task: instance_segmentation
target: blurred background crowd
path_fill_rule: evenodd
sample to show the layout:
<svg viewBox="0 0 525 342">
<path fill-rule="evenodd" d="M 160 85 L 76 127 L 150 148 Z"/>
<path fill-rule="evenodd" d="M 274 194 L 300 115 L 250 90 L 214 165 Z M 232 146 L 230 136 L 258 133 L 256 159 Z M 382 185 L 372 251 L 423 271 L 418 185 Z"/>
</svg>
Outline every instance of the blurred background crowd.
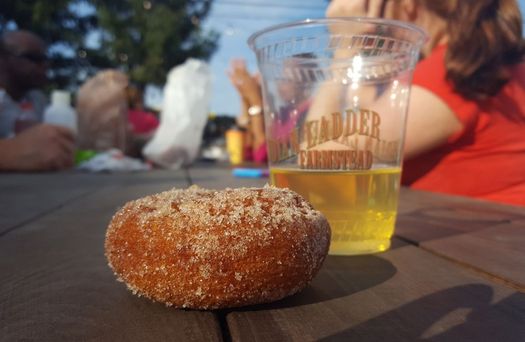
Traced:
<svg viewBox="0 0 525 342">
<path fill-rule="evenodd" d="M 205 127 L 198 157 L 207 160 L 227 160 L 226 131 L 233 128 L 242 132 L 244 144 L 262 146 L 264 142 L 262 117 L 252 133 L 248 133 L 246 105 L 237 78 L 243 77 L 257 87 L 252 79 L 256 71 L 255 58 L 245 42 L 251 33 L 270 25 L 292 20 L 324 16 L 328 1 L 316 0 L 283 4 L 275 2 L 216 0 L 127 0 L 123 1 L 67 0 L 54 1 L 38 0 L 21 1 L 7 0 L 0 3 L 1 64 L 2 74 L 0 87 L 7 96 L 2 95 L 3 120 L 0 121 L 0 138 L 13 137 L 41 122 L 58 123 L 51 118 L 43 119 L 46 108 L 51 106 L 53 98 L 72 107 L 78 119 L 74 124 L 77 131 L 74 137 L 66 132 L 43 127 L 19 144 L 5 149 L 27 150 L 21 160 L 5 160 L 3 169 L 24 170 L 41 170 L 69 168 L 74 161 L 70 157 L 74 139 L 77 161 L 109 148 L 115 148 L 132 157 L 143 158 L 142 149 L 152 137 L 159 124 L 169 72 L 192 57 L 208 64 L 211 78 Z M 265 158 L 262 147 L 253 153 L 245 145 L 242 160 L 264 162 Z M 54 146 L 48 140 L 59 140 L 59 146 L 44 152 L 37 152 L 34 146 Z M 262 106 L 259 89 L 251 88 L 252 93 L 258 92 L 257 106 Z M 53 97 L 53 91 L 58 91 L 63 94 Z M 46 160 L 36 162 L 37 155 Z"/>
<path fill-rule="evenodd" d="M 308 18 L 359 16 L 401 20 L 422 27 L 429 35 L 416 68 L 409 107 L 402 183 L 419 189 L 446 192 L 517 204 L 525 204 L 525 145 L 522 138 L 525 120 L 525 61 L 525 43 L 520 12 L 525 0 L 434 1 L 428 0 L 310 0 L 298 2 L 214 0 L 123 0 L 111 1 L 89 0 L 3 0 L 0 4 L 0 171 L 42 171 L 67 169 L 79 164 L 89 170 L 118 169 L 148 169 L 154 166 L 176 168 L 188 165 L 196 159 L 266 165 L 267 156 L 260 74 L 256 72 L 255 57 L 246 44 L 249 35 L 269 25 Z M 284 83 L 279 95 L 293 106 L 298 121 L 311 113 L 317 104 L 330 102 L 334 94 L 316 95 L 315 99 L 307 99 Z M 291 118 L 284 115 L 283 127 L 292 126 Z M 286 113 L 291 109 L 284 106 L 278 110 Z M 374 94 L 379 104 L 382 94 Z M 504 169 L 507 177 L 497 177 Z"/>
</svg>

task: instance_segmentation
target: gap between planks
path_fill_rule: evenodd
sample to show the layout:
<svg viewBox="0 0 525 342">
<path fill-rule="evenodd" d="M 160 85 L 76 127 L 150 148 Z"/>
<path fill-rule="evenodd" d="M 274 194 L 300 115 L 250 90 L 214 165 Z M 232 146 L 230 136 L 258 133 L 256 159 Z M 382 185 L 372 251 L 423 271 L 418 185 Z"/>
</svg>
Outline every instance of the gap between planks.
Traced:
<svg viewBox="0 0 525 342">
<path fill-rule="evenodd" d="M 470 264 L 445 255 L 440 253 L 436 251 L 421 245 L 417 242 L 413 240 L 403 237 L 395 235 L 395 237 L 411 245 L 413 245 L 433 255 L 441 258 L 446 260 L 459 266 L 463 269 L 465 269 L 475 274 L 498 284 L 507 286 L 520 292 L 525 293 L 525 287 L 518 283 L 500 277 Z"/>
<path fill-rule="evenodd" d="M 93 190 L 86 190 L 86 192 L 80 194 L 72 197 L 65 200 L 61 203 L 54 206 L 45 211 L 36 214 L 0 232 L 0 238 L 22 227 L 39 219 L 57 211 L 69 204 L 94 193 L 100 189 L 95 189 Z"/>
</svg>

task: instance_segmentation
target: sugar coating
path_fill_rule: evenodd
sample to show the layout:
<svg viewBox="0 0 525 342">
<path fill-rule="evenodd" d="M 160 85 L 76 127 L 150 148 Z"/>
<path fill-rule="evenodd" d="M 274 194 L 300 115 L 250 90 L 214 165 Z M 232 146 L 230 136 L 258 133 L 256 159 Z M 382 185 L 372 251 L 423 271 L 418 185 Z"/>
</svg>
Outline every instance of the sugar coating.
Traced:
<svg viewBox="0 0 525 342">
<path fill-rule="evenodd" d="M 133 293 L 180 308 L 208 309 L 240 306 L 273 301 L 295 293 L 305 287 L 318 271 L 327 253 L 330 239 L 330 229 L 326 218 L 294 191 L 274 187 L 227 189 L 219 191 L 204 189 L 193 186 L 186 190 L 174 189 L 129 202 L 115 214 L 107 230 L 105 247 L 109 265 Z"/>
</svg>

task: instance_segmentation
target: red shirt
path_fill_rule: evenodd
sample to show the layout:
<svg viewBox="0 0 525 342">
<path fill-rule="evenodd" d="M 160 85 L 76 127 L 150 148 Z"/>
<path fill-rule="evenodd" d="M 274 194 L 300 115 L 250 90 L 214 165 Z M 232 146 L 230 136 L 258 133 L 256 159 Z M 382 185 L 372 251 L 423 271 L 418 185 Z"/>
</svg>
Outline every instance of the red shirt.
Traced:
<svg viewBox="0 0 525 342">
<path fill-rule="evenodd" d="M 159 125 L 159 121 L 152 113 L 140 110 L 129 109 L 128 114 L 128 120 L 131 124 L 133 133 L 140 134 L 152 133 Z"/>
<path fill-rule="evenodd" d="M 439 46 L 429 56 L 418 64 L 415 71 L 413 84 L 427 89 L 442 99 L 456 115 L 465 129 L 449 138 L 446 144 L 404 163 L 402 183 L 417 189 L 468 196 L 494 201 L 525 206 L 525 64 L 514 66 L 511 71 L 512 78 L 497 95 L 483 102 L 468 100 L 455 93 L 451 84 L 446 81 L 445 58 L 446 46 Z"/>
</svg>

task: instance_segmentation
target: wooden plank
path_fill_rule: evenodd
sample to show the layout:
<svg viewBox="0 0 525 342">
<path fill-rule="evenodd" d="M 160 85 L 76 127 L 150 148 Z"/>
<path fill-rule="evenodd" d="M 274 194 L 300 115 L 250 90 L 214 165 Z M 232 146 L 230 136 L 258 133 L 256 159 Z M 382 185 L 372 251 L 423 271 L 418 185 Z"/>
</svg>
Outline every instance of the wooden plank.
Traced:
<svg viewBox="0 0 525 342">
<path fill-rule="evenodd" d="M 0 178 L 0 236 L 8 231 L 55 210 L 66 204 L 90 193 L 101 187 L 110 185 L 151 184 L 161 183 L 178 185 L 186 187 L 187 183 L 186 178 L 182 171 L 157 170 L 150 172 L 111 174 L 107 173 L 93 174 L 73 172 L 38 174 L 3 174 Z"/>
<path fill-rule="evenodd" d="M 223 189 L 228 187 L 232 188 L 243 187 L 261 187 L 270 182 L 267 177 L 261 178 L 244 178 L 234 177 L 232 174 L 232 168 L 227 166 L 217 167 L 199 164 L 190 169 L 190 173 L 193 184 L 206 188 L 215 189 Z"/>
<path fill-rule="evenodd" d="M 516 292 L 510 288 L 490 282 L 460 268 L 449 262 L 413 246 L 398 247 L 383 254 L 354 257 L 330 257 L 313 283 L 304 293 L 270 306 L 255 307 L 231 312 L 227 315 L 227 321 L 233 341 L 315 341 L 411 341 L 425 338 L 440 341 L 483 341 L 488 340 L 511 341 L 525 341 L 525 294 Z"/>
<path fill-rule="evenodd" d="M 525 292 L 525 221 L 519 221 L 501 225 L 474 232 L 441 239 L 423 242 L 422 247 L 435 253 L 471 267 L 477 270 L 501 279 L 515 286 Z"/>
<path fill-rule="evenodd" d="M 399 213 L 396 228 L 396 235 L 404 239 L 418 244 L 422 242 L 480 230 L 525 219 L 525 208 L 498 204 L 491 202 L 475 200 L 470 198 L 403 189 L 400 198 Z"/>
<path fill-rule="evenodd" d="M 123 284 L 118 282 L 107 265 L 103 247 L 106 227 L 115 210 L 128 200 L 172 187 L 174 182 L 128 186 L 113 185 L 91 194 L 4 236 L 0 241 L 0 273 L 2 277 L 0 284 L 0 340 L 10 341 L 29 340 L 60 341 L 162 341 L 166 340 L 217 341 L 222 339 L 217 316 L 211 312 L 187 311 L 171 309 L 132 295 Z"/>
<path fill-rule="evenodd" d="M 486 209 L 489 212 L 499 212 L 505 215 L 514 214 L 518 216 L 522 216 L 525 215 L 523 207 L 503 204 L 495 202 L 480 200 L 469 197 L 458 196 L 446 194 L 424 191 L 409 189 L 411 188 L 402 187 L 400 195 L 401 201 L 400 199 L 399 212 L 401 213 L 412 212 L 419 209 L 423 209 L 431 207 L 440 207 L 447 208 L 451 207 L 456 208 L 463 208 L 468 211 L 471 207 L 475 209 L 480 208 Z M 458 215 L 462 216 L 461 211 L 458 211 Z"/>
<path fill-rule="evenodd" d="M 18 175 L 4 174 L 0 179 L 0 235 L 22 224 L 38 217 L 50 211 L 55 210 L 64 204 L 88 194 L 90 191 L 89 187 L 82 186 L 82 184 L 72 184 L 58 175 L 47 174 L 39 175 L 32 175 L 26 174 Z"/>
<path fill-rule="evenodd" d="M 395 236 L 402 238 L 415 244 L 418 244 L 424 241 L 456 235 L 462 233 L 457 230 L 452 228 L 448 223 L 437 220 L 426 220 L 419 217 L 412 217 L 406 214 L 397 216 L 395 231 Z"/>
</svg>

